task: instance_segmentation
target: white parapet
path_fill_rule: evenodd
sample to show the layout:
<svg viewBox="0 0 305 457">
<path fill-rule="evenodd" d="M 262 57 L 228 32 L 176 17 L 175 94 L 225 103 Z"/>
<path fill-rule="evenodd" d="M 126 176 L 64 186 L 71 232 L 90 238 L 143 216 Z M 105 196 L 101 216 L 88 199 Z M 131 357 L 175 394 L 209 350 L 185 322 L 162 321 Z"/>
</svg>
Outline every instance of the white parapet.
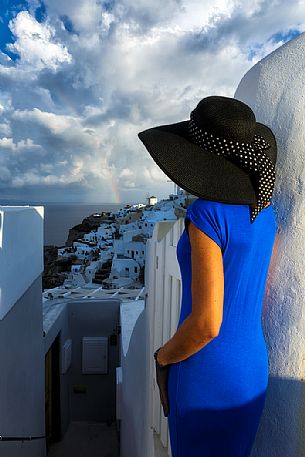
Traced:
<svg viewBox="0 0 305 457">
<path fill-rule="evenodd" d="M 302 34 L 274 51 L 250 69 L 240 82 L 234 96 L 249 105 L 255 112 L 256 120 L 271 127 L 277 140 L 278 152 L 276 167 L 277 175 L 273 198 L 277 227 L 277 233 L 267 281 L 263 316 L 264 330 L 269 356 L 269 384 L 266 405 L 262 419 L 256 445 L 251 456 L 286 457 L 305 456 L 305 411 L 304 390 L 305 368 L 305 263 L 304 249 L 305 239 L 305 162 L 304 158 L 305 128 L 305 33 Z"/>
<path fill-rule="evenodd" d="M 44 206 L 30 206 L 0 206 L 0 320 L 4 317 L 34 281 L 43 271 L 44 267 L 43 248 L 43 232 L 44 210 Z"/>
</svg>

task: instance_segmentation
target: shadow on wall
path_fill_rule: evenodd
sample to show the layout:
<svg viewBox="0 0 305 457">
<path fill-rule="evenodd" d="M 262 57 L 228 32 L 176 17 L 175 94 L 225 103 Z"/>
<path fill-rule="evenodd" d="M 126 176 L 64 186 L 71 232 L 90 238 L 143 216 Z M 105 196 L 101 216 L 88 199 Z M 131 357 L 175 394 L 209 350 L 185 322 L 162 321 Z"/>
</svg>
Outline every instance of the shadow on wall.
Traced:
<svg viewBox="0 0 305 457">
<path fill-rule="evenodd" d="M 266 456 L 275 457 L 279 456 L 296 457 L 301 457 L 304 455 L 305 443 L 305 429 L 305 382 L 292 379 L 287 379 L 270 376 L 264 410 L 256 437 L 255 445 L 252 452 L 251 457 L 259 457 Z M 288 395 L 291 403 L 288 411 L 286 408 L 286 415 L 285 420 L 290 421 L 290 427 L 287 435 L 294 434 L 295 439 L 293 440 L 281 436 L 282 430 L 282 423 L 284 419 L 281 414 Z M 263 430 L 268 430 L 268 437 L 267 437 Z M 272 451 L 270 454 L 270 447 L 272 447 Z"/>
</svg>

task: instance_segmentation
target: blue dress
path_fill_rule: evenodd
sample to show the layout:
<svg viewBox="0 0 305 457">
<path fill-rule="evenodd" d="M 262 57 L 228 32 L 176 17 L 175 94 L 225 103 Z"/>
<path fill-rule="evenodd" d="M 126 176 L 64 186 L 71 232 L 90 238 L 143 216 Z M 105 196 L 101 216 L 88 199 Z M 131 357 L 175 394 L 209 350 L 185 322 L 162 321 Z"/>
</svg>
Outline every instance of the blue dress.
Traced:
<svg viewBox="0 0 305 457">
<path fill-rule="evenodd" d="M 250 455 L 264 406 L 268 380 L 268 354 L 263 332 L 261 318 L 265 287 L 276 231 L 276 226 L 272 202 L 258 214 L 252 225 L 250 221 L 250 206 L 242 204 L 230 204 L 198 198 L 188 207 L 185 218 L 189 219 L 219 245 L 222 251 L 224 272 L 224 292 L 223 319 L 218 336 L 200 350 L 186 359 L 170 365 L 168 381 L 169 416 L 168 421 L 172 457 L 246 457 Z M 177 259 L 180 267 L 182 283 L 182 300 L 178 328 L 191 311 L 192 302 L 191 295 L 191 247 L 188 233 L 185 228 L 177 244 Z"/>
</svg>

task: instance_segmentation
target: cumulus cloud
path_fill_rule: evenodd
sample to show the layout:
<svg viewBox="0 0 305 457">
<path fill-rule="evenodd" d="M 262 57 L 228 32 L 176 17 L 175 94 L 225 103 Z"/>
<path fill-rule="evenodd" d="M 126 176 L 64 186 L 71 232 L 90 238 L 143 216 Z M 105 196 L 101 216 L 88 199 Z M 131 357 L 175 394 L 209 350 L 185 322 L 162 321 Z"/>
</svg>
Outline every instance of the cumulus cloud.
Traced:
<svg viewBox="0 0 305 457">
<path fill-rule="evenodd" d="M 208 0 L 204 4 L 199 0 L 140 1 L 124 0 L 99 1 L 95 0 L 45 0 L 45 14 L 43 20 L 37 21 L 35 14 L 40 4 L 39 0 L 30 0 L 28 11 L 19 11 L 9 24 L 14 40 L 0 51 L 0 168 L 0 196 L 21 194 L 45 199 L 113 201 L 113 187 L 117 188 L 123 201 L 143 201 L 148 191 L 165 198 L 173 188 L 168 178 L 154 162 L 136 136 L 139 131 L 152 126 L 184 120 L 202 97 L 214 94 L 232 96 L 242 76 L 258 60 L 305 29 L 305 12 L 301 2 L 294 0 L 288 4 L 279 0 L 266 1 Z M 18 57 L 13 59 L 6 54 L 7 49 Z"/>
<path fill-rule="evenodd" d="M 40 70 L 44 68 L 57 69 L 62 63 L 66 62 L 70 63 L 72 59 L 67 49 L 63 44 L 53 41 L 55 32 L 54 28 L 49 23 L 42 24 L 38 22 L 26 11 L 21 11 L 15 19 L 11 20 L 9 26 L 16 39 L 14 43 L 8 43 L 7 48 L 20 56 L 20 61 L 23 65 Z"/>
</svg>

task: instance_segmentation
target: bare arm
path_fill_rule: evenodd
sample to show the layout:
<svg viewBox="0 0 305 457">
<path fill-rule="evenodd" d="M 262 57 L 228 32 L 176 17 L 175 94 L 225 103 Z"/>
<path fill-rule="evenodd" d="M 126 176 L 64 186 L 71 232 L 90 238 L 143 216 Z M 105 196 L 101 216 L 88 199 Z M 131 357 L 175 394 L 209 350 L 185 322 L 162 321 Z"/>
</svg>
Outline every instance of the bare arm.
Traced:
<svg viewBox="0 0 305 457">
<path fill-rule="evenodd" d="M 222 321 L 223 311 L 224 282 L 222 253 L 218 244 L 189 221 L 189 234 L 191 246 L 192 278 L 192 311 L 182 323 L 170 340 L 165 343 L 158 353 L 158 362 L 162 365 L 179 362 L 187 358 L 198 351 L 214 339 L 218 335 Z"/>
</svg>

